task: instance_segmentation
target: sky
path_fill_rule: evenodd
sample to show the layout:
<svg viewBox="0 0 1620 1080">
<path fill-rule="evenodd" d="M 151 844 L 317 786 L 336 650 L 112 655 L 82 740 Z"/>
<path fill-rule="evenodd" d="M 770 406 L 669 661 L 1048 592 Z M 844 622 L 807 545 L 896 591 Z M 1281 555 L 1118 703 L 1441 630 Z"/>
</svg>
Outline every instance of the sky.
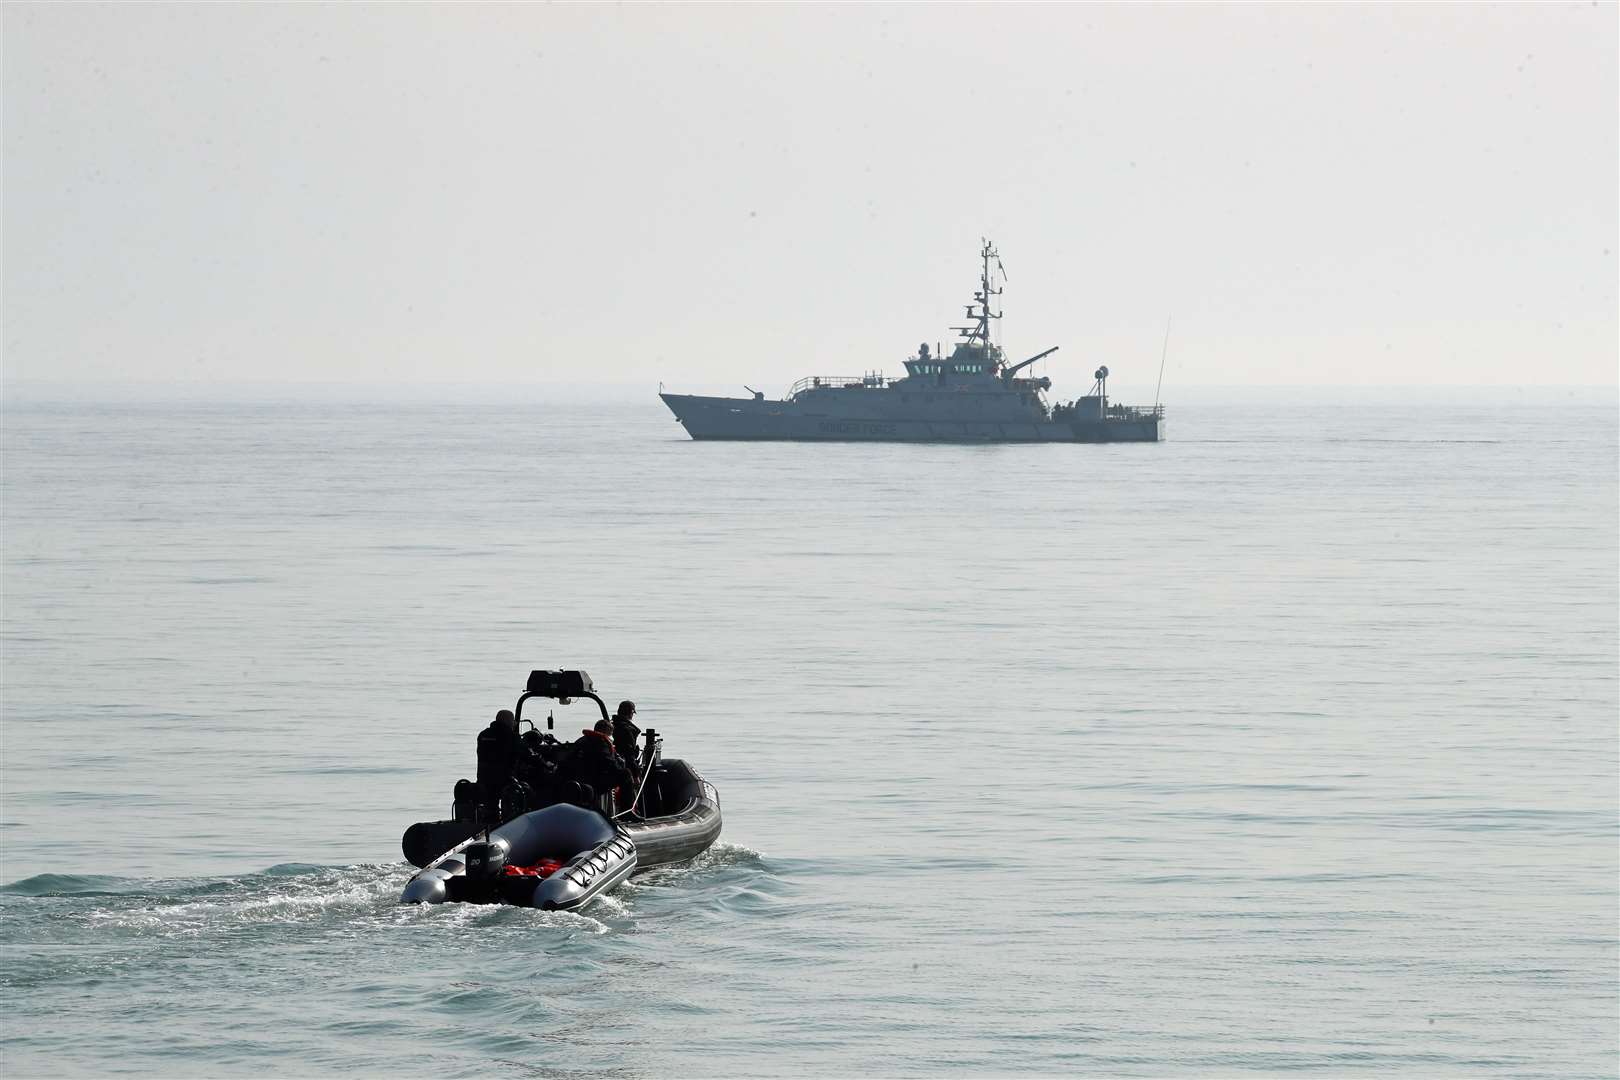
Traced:
<svg viewBox="0 0 1620 1080">
<path fill-rule="evenodd" d="M 1608 4 L 1214 5 L 8 5 L 3 8 L 3 363 L 6 386 L 373 384 L 424 393 L 447 384 L 616 385 L 782 390 L 802 375 L 897 371 L 920 342 L 948 341 L 975 286 L 980 237 L 997 242 L 1007 273 L 999 337 L 1014 360 L 1060 345 L 1039 369 L 1079 393 L 1097 364 L 1151 386 L 1171 319 L 1165 398 L 1178 386 L 1614 385 L 1620 378 L 1617 272 L 1620 7 Z"/>
</svg>

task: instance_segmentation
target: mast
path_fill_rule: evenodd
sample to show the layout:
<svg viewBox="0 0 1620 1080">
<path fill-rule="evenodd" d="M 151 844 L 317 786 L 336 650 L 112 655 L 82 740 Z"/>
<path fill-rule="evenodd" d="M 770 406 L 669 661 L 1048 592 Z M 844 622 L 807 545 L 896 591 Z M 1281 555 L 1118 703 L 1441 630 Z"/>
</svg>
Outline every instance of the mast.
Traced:
<svg viewBox="0 0 1620 1080">
<path fill-rule="evenodd" d="M 980 303 L 981 315 L 979 322 L 979 336 L 988 353 L 991 344 L 990 335 L 990 319 L 1000 319 L 1002 313 L 991 313 L 989 301 L 991 297 L 1000 294 L 1001 290 L 992 288 L 989 268 L 991 259 L 997 259 L 999 266 L 999 255 L 991 241 L 982 238 L 981 259 L 982 263 Z"/>
<path fill-rule="evenodd" d="M 986 360 L 995 364 L 990 331 L 991 320 L 1002 318 L 1002 313 L 990 311 L 990 299 L 1003 291 L 992 287 L 990 268 L 992 258 L 1000 266 L 999 254 L 991 241 L 981 238 L 981 275 L 980 290 L 974 294 L 975 304 L 966 305 L 966 317 L 974 322 L 973 326 L 953 327 L 960 333 L 967 345 L 979 344 L 984 348 Z"/>
</svg>

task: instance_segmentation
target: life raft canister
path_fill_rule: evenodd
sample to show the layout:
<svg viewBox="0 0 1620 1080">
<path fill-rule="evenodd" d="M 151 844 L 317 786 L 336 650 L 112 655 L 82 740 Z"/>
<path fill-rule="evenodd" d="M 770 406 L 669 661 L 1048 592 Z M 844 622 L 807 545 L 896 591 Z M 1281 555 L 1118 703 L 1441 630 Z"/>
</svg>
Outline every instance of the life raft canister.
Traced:
<svg viewBox="0 0 1620 1080">
<path fill-rule="evenodd" d="M 514 877 L 521 876 L 526 877 L 545 878 L 561 869 L 562 863 L 556 860 L 544 859 L 536 864 L 527 866 L 519 866 L 509 865 L 505 866 L 503 872 L 504 876 Z"/>
</svg>

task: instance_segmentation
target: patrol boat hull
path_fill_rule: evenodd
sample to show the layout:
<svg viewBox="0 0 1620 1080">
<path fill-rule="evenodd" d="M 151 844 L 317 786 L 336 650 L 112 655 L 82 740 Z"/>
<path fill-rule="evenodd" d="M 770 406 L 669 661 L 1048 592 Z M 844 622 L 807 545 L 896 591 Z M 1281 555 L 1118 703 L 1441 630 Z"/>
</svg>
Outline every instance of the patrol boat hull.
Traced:
<svg viewBox="0 0 1620 1080">
<path fill-rule="evenodd" d="M 797 402 L 660 393 L 661 398 L 693 440 L 766 441 L 846 441 L 939 443 L 1158 442 L 1165 438 L 1162 414 L 1088 420 L 1055 421 L 1036 416 L 988 419 L 952 418 L 911 418 L 884 414 L 887 401 L 871 401 L 869 406 L 842 416 L 828 411 L 813 411 Z M 966 411 L 976 405 L 966 394 L 958 404 Z M 885 391 L 870 391 L 865 398 Z"/>
</svg>

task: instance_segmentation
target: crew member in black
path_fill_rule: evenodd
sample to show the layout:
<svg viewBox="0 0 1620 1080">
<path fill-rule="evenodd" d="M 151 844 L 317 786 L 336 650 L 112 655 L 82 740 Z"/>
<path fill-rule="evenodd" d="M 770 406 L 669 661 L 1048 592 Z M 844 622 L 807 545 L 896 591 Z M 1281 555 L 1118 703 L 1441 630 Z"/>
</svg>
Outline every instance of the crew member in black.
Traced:
<svg viewBox="0 0 1620 1080">
<path fill-rule="evenodd" d="M 638 740 L 642 730 L 632 722 L 637 708 L 633 701 L 625 700 L 620 702 L 612 721 L 612 732 L 614 748 L 617 754 L 633 772 L 640 773 Z"/>
<path fill-rule="evenodd" d="M 599 720 L 593 729 L 583 729 L 581 737 L 572 744 L 572 762 L 574 778 L 588 785 L 598 799 L 620 787 L 625 787 L 634 792 L 634 777 L 624 762 L 614 750 L 612 738 L 613 725 L 607 720 Z"/>
<path fill-rule="evenodd" d="M 488 727 L 482 730 L 477 737 L 477 779 L 480 801 L 484 808 L 486 817 L 492 817 L 502 791 L 513 778 L 523 751 L 516 720 L 512 710 L 501 709 Z"/>
</svg>

